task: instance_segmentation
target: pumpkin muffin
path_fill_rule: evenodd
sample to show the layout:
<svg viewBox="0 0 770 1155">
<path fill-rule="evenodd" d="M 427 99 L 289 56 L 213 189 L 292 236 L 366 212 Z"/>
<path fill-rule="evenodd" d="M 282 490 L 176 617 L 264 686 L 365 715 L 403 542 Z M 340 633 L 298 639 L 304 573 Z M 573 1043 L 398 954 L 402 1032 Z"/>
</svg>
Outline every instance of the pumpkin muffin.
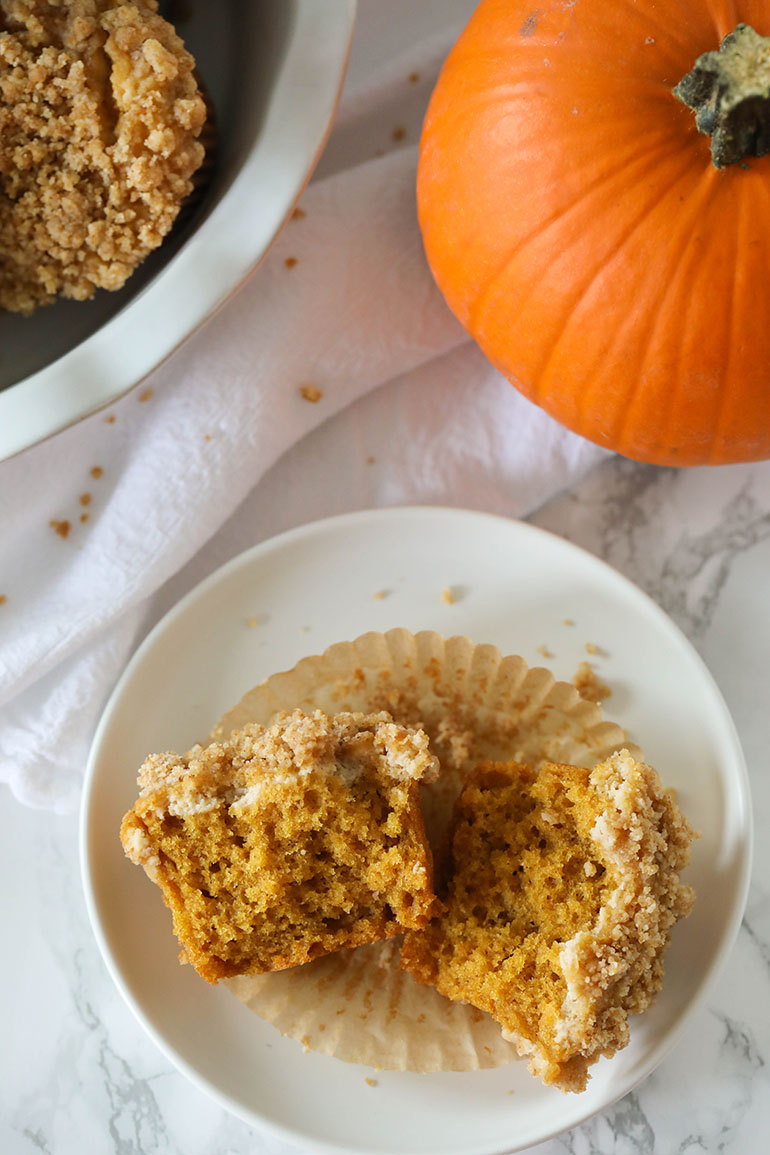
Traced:
<svg viewBox="0 0 770 1155">
<path fill-rule="evenodd" d="M 407 934 L 400 964 L 418 980 L 494 1016 L 535 1075 L 567 1092 L 584 1090 L 590 1066 L 601 1056 L 610 1056 L 628 1043 L 628 1015 L 646 1010 L 662 984 L 664 955 L 674 923 L 689 912 L 694 894 L 678 877 L 688 860 L 692 831 L 654 770 L 622 750 L 590 770 L 547 762 L 539 771 L 516 763 L 484 763 L 470 776 L 458 798 L 448 838 L 449 877 L 445 912 L 423 931 Z"/>
<path fill-rule="evenodd" d="M 194 62 L 171 25 L 159 16 L 155 0 L 0 0 L 0 308 L 27 313 L 59 296 L 84 300 L 100 288 L 118 290 L 142 261 L 168 235 L 205 155 L 199 138 L 207 113 L 193 72 Z"/>
<path fill-rule="evenodd" d="M 140 797 L 122 821 L 121 838 L 126 854 L 156 882 L 172 912 L 174 930 L 183 948 L 181 961 L 189 961 L 206 980 L 290 968 L 342 948 L 371 943 L 426 924 L 440 908 L 432 889 L 432 867 L 419 804 L 419 782 L 438 771 L 425 734 L 395 724 L 388 714 L 305 714 L 298 710 L 282 714 L 268 728 L 254 723 L 207 747 L 196 746 L 184 756 L 166 752 L 148 757 L 139 771 Z"/>
</svg>

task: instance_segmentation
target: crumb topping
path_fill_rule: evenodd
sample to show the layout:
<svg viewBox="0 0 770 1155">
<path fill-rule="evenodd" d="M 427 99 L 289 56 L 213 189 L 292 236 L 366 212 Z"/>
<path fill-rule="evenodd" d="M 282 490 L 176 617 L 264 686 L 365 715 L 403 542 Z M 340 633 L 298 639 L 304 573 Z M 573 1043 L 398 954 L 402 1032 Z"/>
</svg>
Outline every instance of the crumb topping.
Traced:
<svg viewBox="0 0 770 1155">
<path fill-rule="evenodd" d="M 233 733 L 226 742 L 194 747 L 183 757 L 171 752 L 150 755 L 141 766 L 138 779 L 142 797 L 152 798 L 156 809 L 178 816 L 212 811 L 225 797 L 231 805 L 270 786 L 280 786 L 309 775 L 335 775 L 348 784 L 372 766 L 395 782 L 430 781 L 438 775 L 438 761 L 429 750 L 427 734 L 394 723 L 389 714 L 342 713 L 331 717 L 318 710 L 309 716 L 298 710 L 279 714 L 268 728 L 255 723 Z"/>
<path fill-rule="evenodd" d="M 204 149 L 197 139 L 207 114 L 193 74 L 194 62 L 171 26 L 157 14 L 157 0 L 45 0 L 0 0 L 0 308 L 26 313 L 60 295 L 80 300 L 90 297 L 97 288 L 119 289 L 133 270 L 166 236 L 192 187 L 191 178 L 203 160 Z"/>
</svg>

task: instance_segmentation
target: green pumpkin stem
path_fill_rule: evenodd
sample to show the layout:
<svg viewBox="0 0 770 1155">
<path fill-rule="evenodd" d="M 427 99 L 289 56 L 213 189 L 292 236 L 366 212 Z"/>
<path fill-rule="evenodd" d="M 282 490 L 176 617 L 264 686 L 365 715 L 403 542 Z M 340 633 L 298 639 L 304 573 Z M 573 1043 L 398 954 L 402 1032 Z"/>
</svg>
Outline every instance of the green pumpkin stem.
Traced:
<svg viewBox="0 0 770 1155">
<path fill-rule="evenodd" d="M 711 136 L 711 152 L 714 165 L 719 168 L 738 162 L 749 156 L 761 156 L 770 152 L 770 37 L 760 36 L 750 25 L 739 23 L 733 32 L 725 36 L 718 51 L 707 52 L 698 57 L 692 70 L 673 88 L 674 95 L 695 112 L 697 131 Z"/>
</svg>

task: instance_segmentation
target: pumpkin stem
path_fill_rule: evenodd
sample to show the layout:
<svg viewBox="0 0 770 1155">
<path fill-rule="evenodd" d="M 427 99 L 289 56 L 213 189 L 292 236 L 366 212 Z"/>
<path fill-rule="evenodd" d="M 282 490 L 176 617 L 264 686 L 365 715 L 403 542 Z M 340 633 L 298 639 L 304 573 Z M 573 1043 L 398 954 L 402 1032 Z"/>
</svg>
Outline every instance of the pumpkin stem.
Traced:
<svg viewBox="0 0 770 1155">
<path fill-rule="evenodd" d="M 674 95 L 694 111 L 698 131 L 711 136 L 711 154 L 715 167 L 721 168 L 750 156 L 761 156 L 770 152 L 770 38 L 761 36 L 749 25 L 740 22 L 733 32 L 725 36 L 718 51 L 707 52 L 698 57 L 692 70 L 673 89 Z"/>
</svg>

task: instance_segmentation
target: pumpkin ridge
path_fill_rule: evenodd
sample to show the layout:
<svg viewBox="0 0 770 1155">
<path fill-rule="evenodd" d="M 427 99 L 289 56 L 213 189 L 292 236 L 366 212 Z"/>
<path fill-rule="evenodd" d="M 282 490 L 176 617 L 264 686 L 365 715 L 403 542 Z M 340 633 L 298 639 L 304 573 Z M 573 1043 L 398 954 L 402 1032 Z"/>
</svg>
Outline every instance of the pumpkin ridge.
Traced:
<svg viewBox="0 0 770 1155">
<path fill-rule="evenodd" d="M 713 407 L 713 416 L 709 424 L 709 442 L 708 459 L 700 457 L 696 463 L 713 465 L 739 461 L 756 460 L 759 453 L 767 457 L 767 450 L 762 448 L 761 441 L 767 430 L 770 408 L 766 401 L 764 422 L 761 417 L 757 420 L 750 449 L 745 432 L 740 436 L 743 449 L 739 457 L 735 456 L 735 438 L 728 435 L 725 427 L 735 423 L 735 410 L 747 404 L 747 397 L 744 391 L 731 384 L 731 369 L 735 351 L 740 345 L 739 340 L 732 340 L 741 317 L 745 318 L 753 305 L 750 289 L 744 289 L 740 294 L 737 274 L 739 254 L 751 251 L 742 240 L 757 206 L 747 202 L 745 195 L 735 195 L 731 202 L 731 210 L 728 214 L 715 207 L 712 221 L 705 220 L 705 231 L 715 230 L 726 216 L 733 222 L 731 254 L 723 263 L 729 265 L 732 275 L 728 320 L 730 339 L 727 345 L 727 355 L 723 367 L 718 409 Z M 765 209 L 758 214 L 770 220 L 770 185 L 765 179 L 758 185 L 765 199 Z M 714 189 L 727 191 L 724 174 L 711 167 L 709 171 Z M 667 409 L 666 439 L 674 440 L 669 433 L 679 420 L 675 406 Z M 758 259 L 763 268 L 770 268 L 770 240 L 759 253 Z M 745 194 L 744 176 L 739 176 L 732 187 Z M 693 307 L 697 308 L 697 292 L 690 297 Z"/>
<path fill-rule="evenodd" d="M 648 338 L 644 341 L 645 357 L 629 391 L 625 396 L 623 407 L 616 409 L 614 425 L 609 436 L 613 444 L 628 444 L 627 431 L 635 406 L 644 387 L 645 369 L 646 360 L 653 336 L 664 314 L 664 306 L 676 283 L 672 278 L 667 284 L 657 309 L 652 315 Z M 591 400 L 595 393 L 604 391 L 605 385 L 595 377 L 593 383 L 593 389 L 584 390 L 581 396 L 581 409 L 580 416 L 585 428 L 589 428 L 591 424 L 590 412 L 596 412 L 597 405 Z M 619 327 L 613 336 L 608 352 L 615 351 L 625 338 L 626 328 Z M 681 357 L 681 345 L 677 345 L 677 367 Z M 626 325 L 633 326 L 634 320 L 630 314 Z"/>
<path fill-rule="evenodd" d="M 666 11 L 663 4 L 659 19 L 656 9 L 650 6 L 646 6 L 640 15 L 636 0 L 626 0 L 625 7 L 631 17 L 641 18 L 642 28 L 654 34 L 655 43 L 657 47 L 659 35 L 662 40 L 668 39 L 675 49 L 677 56 L 676 64 L 680 64 L 677 54 L 681 54 L 683 60 L 687 60 L 691 53 L 691 44 L 683 35 L 682 39 L 678 39 L 676 33 L 682 30 L 677 20 L 672 18 L 671 11 Z M 711 13 L 709 22 L 716 30 L 718 22 Z M 612 0 L 616 5 L 618 0 Z"/>
<path fill-rule="evenodd" d="M 676 269 L 676 275 L 665 278 L 665 289 L 656 309 L 646 338 L 643 343 L 644 353 L 641 365 L 633 386 L 625 400 L 619 423 L 612 432 L 617 444 L 628 446 L 632 439 L 628 434 L 629 426 L 639 423 L 634 411 L 649 359 L 659 328 L 669 319 L 669 311 L 665 306 L 679 288 L 681 278 L 686 279 L 690 272 L 684 268 L 684 260 L 688 248 L 692 243 L 693 229 L 697 228 L 705 206 L 712 194 L 714 181 L 712 171 L 707 169 L 688 198 L 690 214 L 681 224 L 677 232 L 669 237 L 671 253 L 670 264 Z M 672 393 L 678 394 L 681 387 L 680 373 L 683 343 L 677 340 L 674 345 L 676 353 L 675 364 L 671 374 Z M 665 413 L 666 424 L 661 430 L 661 444 L 668 444 L 674 409 L 672 405 Z M 613 345 L 620 343 L 626 331 L 618 329 Z M 688 312 L 695 295 L 687 294 L 685 299 Z M 682 332 L 687 329 L 687 312 L 684 318 L 680 318 Z M 700 193 L 697 203 L 693 203 L 697 189 Z"/>
<path fill-rule="evenodd" d="M 616 446 L 626 443 L 625 430 L 642 387 L 646 361 L 657 325 L 667 317 L 662 305 L 676 282 L 668 278 L 664 296 L 652 314 L 648 337 L 641 343 L 645 351 L 643 362 L 630 390 L 624 397 L 623 409 L 616 407 L 610 429 L 605 425 L 600 433 L 594 428 L 594 435 L 600 445 L 606 441 Z M 599 373 L 587 374 L 579 396 L 579 406 L 576 411 L 577 423 L 583 431 L 595 426 L 595 420 L 588 415 L 601 411 L 601 405 L 596 400 L 606 392 L 606 384 Z M 538 371 L 537 394 L 546 389 L 545 377 L 578 307 L 598 275 L 594 274 L 589 282 L 584 285 L 560 328 L 559 335 L 550 342 L 547 360 Z M 646 205 L 645 214 L 637 219 L 601 267 L 600 272 L 606 269 L 610 261 L 619 255 L 623 247 L 660 203 L 657 199 Z M 633 330 L 635 322 L 633 314 L 629 313 L 625 325 L 616 328 L 608 345 L 597 360 L 604 361 L 625 341 L 629 329 Z M 681 249 L 685 249 L 690 242 L 693 223 L 697 223 L 700 201 L 686 229 L 682 230 Z M 703 190 L 703 200 L 710 196 L 711 174 L 707 172 L 706 179 L 697 183 Z M 546 401 L 532 397 L 554 416 L 553 409 Z M 666 184 L 673 190 L 686 171 Z M 674 267 L 679 267 L 680 258 L 675 255 L 671 262 Z M 677 345 L 677 362 L 681 354 L 681 345 Z"/>
<path fill-rule="evenodd" d="M 544 386 L 544 379 L 578 307 L 590 291 L 599 276 L 606 272 L 610 266 L 618 257 L 627 243 L 646 222 L 651 214 L 660 203 L 659 197 L 653 192 L 641 211 L 624 231 L 602 261 L 580 285 L 569 304 L 557 330 L 555 328 L 549 342 L 545 361 L 532 371 L 532 386 L 538 397 Z M 690 166 L 688 161 L 678 179 L 685 175 Z"/>
<path fill-rule="evenodd" d="M 643 170 L 647 161 L 657 159 L 660 154 L 660 143 L 657 139 L 646 152 L 631 150 L 614 168 L 608 168 L 581 188 L 578 196 L 561 209 L 555 211 L 546 219 L 539 221 L 536 227 L 518 240 L 493 272 L 488 275 L 488 279 L 482 291 L 477 294 L 468 310 L 468 319 L 472 326 L 482 328 L 483 317 L 489 298 L 494 295 L 499 279 L 506 271 L 514 260 L 534 241 L 540 238 L 554 225 L 561 224 L 570 213 L 581 208 L 585 200 L 595 195 L 605 184 L 622 177 L 627 177 L 628 168 L 637 166 Z"/>
<path fill-rule="evenodd" d="M 709 455 L 709 463 L 713 464 L 724 456 L 722 446 L 730 399 L 729 392 L 724 386 L 724 381 L 730 381 L 730 369 L 733 356 L 733 350 L 737 342 L 735 331 L 736 318 L 740 319 L 740 311 L 737 307 L 738 281 L 738 255 L 741 250 L 741 236 L 745 234 L 745 198 L 738 196 L 737 201 L 737 216 L 730 215 L 730 220 L 734 221 L 732 255 L 730 263 L 731 274 L 730 291 L 728 295 L 728 317 L 727 326 L 730 336 L 727 346 L 722 385 L 714 425 L 714 433 Z"/>
</svg>

